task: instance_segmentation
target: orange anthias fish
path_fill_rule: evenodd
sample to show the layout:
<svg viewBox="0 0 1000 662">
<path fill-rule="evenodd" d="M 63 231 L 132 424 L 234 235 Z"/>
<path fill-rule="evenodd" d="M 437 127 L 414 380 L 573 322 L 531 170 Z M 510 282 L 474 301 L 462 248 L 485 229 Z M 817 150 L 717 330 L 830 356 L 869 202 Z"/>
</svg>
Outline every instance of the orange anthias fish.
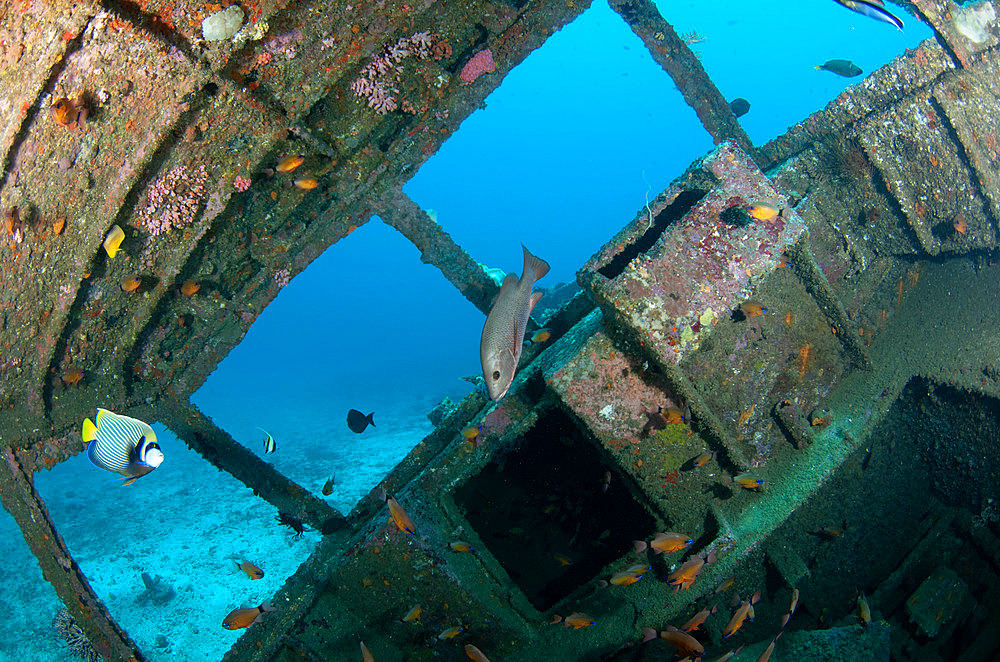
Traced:
<svg viewBox="0 0 1000 662">
<path fill-rule="evenodd" d="M 731 482 L 745 489 L 756 489 L 762 487 L 764 480 L 752 473 L 742 473 L 731 478 Z"/>
<path fill-rule="evenodd" d="M 747 319 L 758 316 L 762 316 L 766 313 L 768 309 L 757 303 L 753 302 L 746 302 L 740 306 L 740 310 Z"/>
<path fill-rule="evenodd" d="M 83 371 L 76 369 L 70 369 L 63 374 L 61 378 L 64 383 L 69 386 L 75 386 L 79 384 L 83 377 Z"/>
<path fill-rule="evenodd" d="M 785 626 L 795 612 L 799 598 L 799 589 L 795 588 L 792 593 L 790 607 L 788 613 L 782 616 L 781 625 L 782 629 Z"/>
<path fill-rule="evenodd" d="M 302 179 L 298 179 L 293 182 L 296 187 L 302 190 L 311 190 L 316 188 L 319 186 L 319 182 L 314 178 L 306 178 Z"/>
<path fill-rule="evenodd" d="M 718 606 L 714 605 L 710 608 L 703 609 L 697 613 L 690 619 L 679 628 L 685 632 L 690 632 L 696 630 L 703 625 L 709 615 L 716 612 Z"/>
<path fill-rule="evenodd" d="M 134 275 L 123 278 L 120 282 L 121 289 L 126 292 L 134 292 L 141 286 L 141 279 Z"/>
<path fill-rule="evenodd" d="M 387 499 L 388 505 L 393 521 L 400 530 L 411 535 L 415 533 L 415 526 L 413 522 L 393 496 Z"/>
<path fill-rule="evenodd" d="M 186 297 L 190 297 L 199 291 L 201 285 L 197 282 L 192 280 L 185 280 L 180 289 L 181 293 Z"/>
<path fill-rule="evenodd" d="M 695 556 L 688 560 L 668 576 L 667 583 L 674 586 L 677 586 L 679 590 L 687 590 L 693 583 L 702 569 L 705 563 L 705 559 L 699 556 Z"/>
<path fill-rule="evenodd" d="M 362 658 L 363 662 L 375 662 L 374 657 L 369 650 L 362 640 L 360 643 L 360 649 L 362 654 Z"/>
<path fill-rule="evenodd" d="M 243 560 L 245 561 L 236 561 L 238 568 L 246 573 L 248 577 L 252 580 L 260 579 L 264 576 L 264 572 L 253 563 Z"/>
<path fill-rule="evenodd" d="M 659 532 L 649 544 L 656 554 L 661 553 L 667 553 L 679 551 L 691 545 L 694 541 L 686 535 L 672 532 Z"/>
<path fill-rule="evenodd" d="M 610 582 L 612 585 L 627 586 L 638 582 L 643 576 L 642 572 L 636 573 L 628 570 L 616 573 L 611 577 Z M 641 566 L 644 568 L 647 566 Z"/>
<path fill-rule="evenodd" d="M 723 631 L 723 637 L 727 638 L 731 636 L 741 628 L 747 619 L 752 621 L 754 617 L 753 606 L 760 598 L 760 593 L 759 591 L 751 598 L 743 601 L 737 609 Z"/>
<path fill-rule="evenodd" d="M 579 612 L 575 612 L 566 617 L 564 623 L 564 627 L 572 627 L 576 630 L 594 625 L 596 621 L 584 613 Z"/>
<path fill-rule="evenodd" d="M 714 460 L 716 456 L 716 452 L 709 452 L 707 451 L 696 457 L 692 459 L 692 463 L 693 467 L 698 468 L 706 465 L 709 461 Z"/>
<path fill-rule="evenodd" d="M 297 155 L 290 155 L 281 159 L 277 164 L 275 169 L 279 172 L 290 172 L 299 166 L 304 162 L 304 157 Z"/>
<path fill-rule="evenodd" d="M 669 627 L 660 633 L 660 638 L 666 641 L 667 644 L 677 650 L 677 655 L 689 655 L 697 657 L 701 657 L 705 654 L 703 645 L 690 635 L 684 632 L 679 631 L 675 628 Z"/>
<path fill-rule="evenodd" d="M 475 646 L 471 644 L 466 644 L 464 648 L 467 657 L 475 662 L 490 662 L 489 660 L 483 652 Z"/>
<path fill-rule="evenodd" d="M 551 338 L 551 331 L 548 329 L 541 329 L 536 331 L 531 338 L 531 343 L 543 343 L 547 341 Z"/>
<path fill-rule="evenodd" d="M 474 551 L 474 547 L 470 543 L 463 541 L 454 541 L 450 543 L 450 547 L 455 551 L 460 552 L 470 552 Z"/>
<path fill-rule="evenodd" d="M 226 616 L 221 627 L 232 630 L 247 628 L 252 624 L 260 621 L 263 613 L 269 611 L 274 611 L 269 602 L 266 602 L 257 607 L 246 607 L 235 609 Z"/>
</svg>

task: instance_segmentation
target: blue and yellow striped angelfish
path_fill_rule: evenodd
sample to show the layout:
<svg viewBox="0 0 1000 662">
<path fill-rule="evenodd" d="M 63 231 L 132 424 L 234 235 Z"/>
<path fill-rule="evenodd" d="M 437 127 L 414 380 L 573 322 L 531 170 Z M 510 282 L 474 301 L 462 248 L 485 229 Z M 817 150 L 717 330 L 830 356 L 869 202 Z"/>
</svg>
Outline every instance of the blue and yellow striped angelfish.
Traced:
<svg viewBox="0 0 1000 662">
<path fill-rule="evenodd" d="M 123 485 L 128 485 L 158 467 L 165 458 L 158 445 L 155 433 L 147 423 L 97 407 L 96 424 L 88 418 L 83 421 L 82 438 L 87 445 L 87 456 L 94 465 L 126 477 Z"/>
</svg>

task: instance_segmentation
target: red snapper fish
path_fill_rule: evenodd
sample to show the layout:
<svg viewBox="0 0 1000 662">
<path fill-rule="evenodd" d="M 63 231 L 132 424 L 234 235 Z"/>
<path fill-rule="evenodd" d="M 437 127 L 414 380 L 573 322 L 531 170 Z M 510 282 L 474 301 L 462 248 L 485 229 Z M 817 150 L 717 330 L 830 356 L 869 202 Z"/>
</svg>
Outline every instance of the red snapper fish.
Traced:
<svg viewBox="0 0 1000 662">
<path fill-rule="evenodd" d="M 491 398 L 495 401 L 500 401 L 509 389 L 515 374 L 530 313 L 541 297 L 542 293 L 532 293 L 533 284 L 549 271 L 549 265 L 543 260 L 534 256 L 522 245 L 524 256 L 523 272 L 520 279 L 514 274 L 508 274 L 503 281 L 500 291 L 488 314 L 482 334 L 480 352 L 484 378 Z"/>
</svg>

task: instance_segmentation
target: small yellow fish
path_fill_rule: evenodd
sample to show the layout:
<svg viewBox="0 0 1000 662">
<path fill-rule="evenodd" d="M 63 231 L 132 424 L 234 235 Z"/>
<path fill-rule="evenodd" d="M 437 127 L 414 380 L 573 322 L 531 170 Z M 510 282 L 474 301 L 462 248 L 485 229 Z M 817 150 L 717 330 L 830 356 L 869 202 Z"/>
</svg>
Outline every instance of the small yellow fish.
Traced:
<svg viewBox="0 0 1000 662">
<path fill-rule="evenodd" d="M 679 551 L 691 545 L 694 541 L 686 535 L 672 532 L 659 532 L 651 542 L 649 546 L 653 549 L 655 554 L 663 552 L 668 553 Z"/>
<path fill-rule="evenodd" d="M 551 338 L 551 331 L 548 329 L 540 329 L 533 334 L 531 338 L 531 342 L 536 343 L 543 343 L 547 341 Z"/>
<path fill-rule="evenodd" d="M 870 608 L 865 595 L 862 591 L 859 595 L 857 600 L 859 621 L 863 627 L 870 625 L 872 620 Z"/>
<path fill-rule="evenodd" d="M 437 638 L 440 640 L 449 640 L 454 638 L 458 636 L 465 628 L 461 625 L 450 627 L 440 633 Z"/>
<path fill-rule="evenodd" d="M 415 526 L 413 522 L 396 500 L 396 499 L 390 496 L 387 500 L 388 505 L 393 521 L 400 530 L 411 535 L 415 533 Z"/>
<path fill-rule="evenodd" d="M 403 617 L 401 620 L 405 623 L 413 622 L 419 620 L 422 612 L 422 605 L 418 604 L 410 609 Z"/>
<path fill-rule="evenodd" d="M 293 181 L 294 185 L 300 189 L 305 190 L 311 190 L 316 188 L 319 186 L 319 182 L 314 178 L 305 178 Z"/>
<path fill-rule="evenodd" d="M 779 216 L 781 212 L 777 209 L 769 205 L 763 204 L 755 204 L 750 207 L 749 213 L 754 219 L 765 222 L 768 222 L 773 220 Z"/>
<path fill-rule="evenodd" d="M 637 582 L 642 578 L 642 574 L 638 575 L 632 574 L 627 571 L 624 571 L 613 574 L 610 580 L 610 585 L 627 586 Z"/>
<path fill-rule="evenodd" d="M 121 248 L 121 244 L 125 237 L 124 231 L 116 224 L 114 224 L 102 244 L 110 259 L 114 258 Z"/>
<path fill-rule="evenodd" d="M 474 547 L 467 542 L 461 541 L 455 541 L 450 543 L 450 547 L 455 551 L 460 552 L 470 552 L 474 551 Z"/>
<path fill-rule="evenodd" d="M 280 160 L 275 168 L 279 172 L 290 172 L 296 168 L 304 162 L 304 157 L 297 155 L 289 155 Z"/>
<path fill-rule="evenodd" d="M 573 561 L 564 555 L 558 554 L 554 554 L 553 557 L 561 566 L 568 566 L 573 565 Z"/>
<path fill-rule="evenodd" d="M 141 284 L 141 280 L 138 276 L 132 275 L 123 278 L 120 282 L 121 289 L 125 292 L 133 292 L 139 289 Z"/>
</svg>

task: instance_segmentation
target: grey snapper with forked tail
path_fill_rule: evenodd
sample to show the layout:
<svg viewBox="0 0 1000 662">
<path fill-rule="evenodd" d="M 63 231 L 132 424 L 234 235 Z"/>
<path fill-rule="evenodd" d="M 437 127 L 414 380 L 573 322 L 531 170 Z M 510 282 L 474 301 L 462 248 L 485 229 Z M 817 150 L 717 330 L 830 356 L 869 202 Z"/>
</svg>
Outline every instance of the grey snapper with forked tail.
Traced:
<svg viewBox="0 0 1000 662">
<path fill-rule="evenodd" d="M 524 260 L 523 270 L 520 279 L 513 273 L 507 275 L 489 312 L 482 333 L 480 351 L 484 378 L 491 398 L 495 401 L 502 400 L 513 380 L 521 352 L 528 319 L 532 310 L 541 298 L 542 293 L 532 293 L 533 284 L 547 273 L 550 267 L 545 261 L 534 256 L 522 245 Z"/>
</svg>

